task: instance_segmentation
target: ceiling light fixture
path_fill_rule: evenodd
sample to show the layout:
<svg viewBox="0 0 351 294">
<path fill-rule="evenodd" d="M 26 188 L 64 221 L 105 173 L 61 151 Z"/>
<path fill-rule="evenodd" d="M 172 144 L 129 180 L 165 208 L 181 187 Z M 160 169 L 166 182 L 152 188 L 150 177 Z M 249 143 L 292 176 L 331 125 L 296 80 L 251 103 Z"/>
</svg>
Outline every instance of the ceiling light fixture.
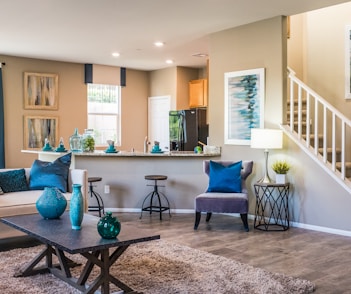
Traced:
<svg viewBox="0 0 351 294">
<path fill-rule="evenodd" d="M 112 56 L 115 57 L 119 57 L 120 55 L 120 53 L 116 52 L 112 53 Z"/>
<path fill-rule="evenodd" d="M 208 56 L 208 54 L 202 53 L 196 53 L 191 56 L 198 57 L 204 58 Z"/>
<path fill-rule="evenodd" d="M 163 47 L 164 45 L 164 43 L 160 41 L 156 41 L 158 42 L 154 42 L 154 45 L 157 47 Z"/>
<path fill-rule="evenodd" d="M 173 64 L 173 60 L 169 59 L 165 61 L 167 62 L 165 63 L 169 64 Z"/>
</svg>

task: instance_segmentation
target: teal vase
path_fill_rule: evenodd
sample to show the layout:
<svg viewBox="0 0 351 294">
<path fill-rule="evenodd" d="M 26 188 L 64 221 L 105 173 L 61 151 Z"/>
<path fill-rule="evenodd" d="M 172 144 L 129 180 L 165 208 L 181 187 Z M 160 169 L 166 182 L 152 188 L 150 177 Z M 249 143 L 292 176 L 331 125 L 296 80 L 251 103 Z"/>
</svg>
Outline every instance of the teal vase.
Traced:
<svg viewBox="0 0 351 294">
<path fill-rule="evenodd" d="M 97 228 L 98 232 L 102 238 L 108 239 L 112 239 L 117 237 L 117 236 L 120 232 L 121 228 L 121 224 L 120 223 L 116 217 L 113 217 L 111 212 L 107 211 L 105 215 L 99 221 L 97 225 Z"/>
<path fill-rule="evenodd" d="M 39 213 L 43 218 L 48 219 L 55 219 L 60 217 L 64 212 L 67 206 L 67 201 L 65 197 L 60 191 L 60 190 L 55 187 L 45 187 L 43 192 L 36 202 L 36 207 Z"/>
<path fill-rule="evenodd" d="M 83 196 L 81 190 L 81 185 L 79 184 L 73 184 L 72 187 L 73 189 L 71 198 L 70 203 L 70 219 L 72 227 L 72 229 L 76 230 L 80 230 L 81 228 L 81 224 L 83 220 L 84 212 L 84 205 Z"/>
</svg>

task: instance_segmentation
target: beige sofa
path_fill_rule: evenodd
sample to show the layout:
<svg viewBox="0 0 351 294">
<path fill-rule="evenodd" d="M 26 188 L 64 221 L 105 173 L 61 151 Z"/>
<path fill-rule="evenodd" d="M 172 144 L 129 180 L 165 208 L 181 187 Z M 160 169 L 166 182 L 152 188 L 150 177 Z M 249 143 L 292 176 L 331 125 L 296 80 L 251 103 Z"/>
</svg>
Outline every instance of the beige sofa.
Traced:
<svg viewBox="0 0 351 294">
<path fill-rule="evenodd" d="M 30 190 L 26 191 L 14 192 L 6 193 L 0 196 L 0 218 L 3 217 L 17 215 L 37 213 L 36 204 L 37 200 L 43 192 L 43 190 Z M 67 209 L 69 209 L 69 203 L 71 196 L 72 188 L 72 184 L 81 184 L 82 186 L 81 190 L 83 195 L 84 201 L 85 211 L 87 211 L 87 171 L 78 169 L 70 169 L 68 176 L 68 192 L 64 194 L 68 202 Z M 25 173 L 27 181 L 29 183 L 30 168 L 25 168 Z M 14 169 L 0 169 L 0 172 L 11 170 Z"/>
</svg>

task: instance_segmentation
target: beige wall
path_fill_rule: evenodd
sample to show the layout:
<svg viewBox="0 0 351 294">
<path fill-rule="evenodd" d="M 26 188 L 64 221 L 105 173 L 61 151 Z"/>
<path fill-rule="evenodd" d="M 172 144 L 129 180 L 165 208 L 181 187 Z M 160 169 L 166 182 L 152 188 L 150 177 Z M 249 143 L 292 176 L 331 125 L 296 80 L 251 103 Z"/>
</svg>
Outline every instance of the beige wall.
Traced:
<svg viewBox="0 0 351 294">
<path fill-rule="evenodd" d="M 120 67 L 118 67 L 102 65 L 93 64 L 92 67 L 93 76 L 92 83 L 98 84 L 115 85 L 120 85 L 120 76 L 121 78 L 120 71 Z"/>
<path fill-rule="evenodd" d="M 345 26 L 351 24 L 350 18 L 351 10 L 351 2 L 322 9 L 321 9 L 292 17 L 292 22 L 297 24 L 292 27 L 292 38 L 289 42 L 289 48 L 290 56 L 295 56 L 294 59 L 289 57 L 289 66 L 298 73 L 300 73 L 301 62 L 303 65 L 303 76 L 299 75 L 297 76 L 303 79 L 311 88 L 332 104 L 347 117 L 351 118 L 351 109 L 350 107 L 351 99 L 347 100 L 344 95 L 345 89 Z M 302 31 L 303 39 L 295 37 Z"/>
<path fill-rule="evenodd" d="M 173 67 L 164 69 L 152 71 L 150 73 L 150 90 L 149 95 L 150 97 L 159 96 L 171 96 L 171 109 L 176 110 L 189 109 L 189 91 L 188 84 L 190 80 L 198 79 L 200 75 L 203 71 L 203 69 L 199 69 L 184 67 Z"/>
<path fill-rule="evenodd" d="M 177 69 L 175 66 L 170 68 L 164 68 L 166 69 L 152 71 L 149 73 L 150 77 L 150 86 L 149 91 L 150 89 L 149 95 L 150 97 L 161 96 L 171 96 L 171 109 L 176 109 L 176 95 L 177 89 L 176 85 Z"/>
<path fill-rule="evenodd" d="M 305 55 L 303 54 L 305 50 L 304 47 L 306 43 L 305 36 L 304 25 L 305 27 L 306 14 L 301 14 L 290 17 L 290 20 L 288 24 L 290 33 L 290 38 L 288 38 L 287 46 L 288 50 L 287 49 L 288 54 L 287 59 L 288 57 L 288 66 L 294 71 L 296 75 L 299 79 L 304 80 L 304 67 Z"/>
<path fill-rule="evenodd" d="M 20 153 L 24 146 L 23 121 L 24 116 L 57 116 L 59 119 L 59 137 L 63 137 L 66 148 L 69 147 L 68 141 L 76 126 L 82 134 L 87 126 L 87 98 L 86 86 L 84 83 L 84 64 L 62 62 L 6 56 L 0 56 L 2 62 L 7 63 L 3 68 L 4 101 L 5 119 L 5 137 L 6 167 L 29 167 L 37 156 L 28 154 Z M 140 71 L 127 70 L 127 86 L 122 89 L 122 123 L 123 127 L 122 132 L 122 144 L 121 148 L 134 148 L 142 151 L 144 138 L 147 131 L 147 106 L 148 84 L 148 73 Z M 59 76 L 59 106 L 58 110 L 24 110 L 23 95 L 23 80 L 24 72 L 49 73 L 57 73 Z M 138 124 L 134 123 L 137 119 L 140 123 Z"/>
<path fill-rule="evenodd" d="M 193 80 L 198 79 L 199 74 L 199 70 L 197 69 L 188 68 L 182 67 L 178 67 L 177 70 L 177 77 L 176 81 L 177 89 L 177 98 L 176 109 L 179 110 L 185 109 L 189 109 L 189 81 Z"/>
<path fill-rule="evenodd" d="M 265 116 L 265 127 L 271 127 L 278 128 L 278 123 L 282 123 L 282 99 L 284 95 L 284 83 L 283 76 L 285 72 L 286 64 L 286 56 L 283 56 L 284 28 L 284 19 L 279 17 L 220 32 L 212 35 L 210 39 L 210 74 L 209 95 L 210 113 L 209 117 L 210 133 L 210 141 L 212 145 L 217 145 L 222 146 L 224 141 L 224 73 L 259 68 L 265 68 L 265 75 L 266 79 L 265 86 L 265 104 L 264 108 Z M 249 150 L 249 147 L 243 147 L 231 145 L 223 145 L 223 151 L 224 155 L 231 154 L 238 149 Z"/>
<path fill-rule="evenodd" d="M 69 136 L 73 133 L 75 126 L 82 132 L 86 126 L 87 115 L 86 98 L 86 87 L 84 83 L 84 66 L 80 64 L 59 62 L 6 56 L 1 56 L 1 60 L 7 64 L 3 68 L 4 103 L 5 119 L 5 159 L 6 167 L 29 167 L 37 156 L 20 153 L 24 146 L 24 139 L 23 126 L 24 116 L 54 116 L 58 117 L 59 137 L 63 137 L 64 141 L 67 147 Z M 23 88 L 24 80 L 24 72 L 47 73 L 57 73 L 59 76 L 59 94 L 58 110 L 24 110 L 24 92 Z"/>
<path fill-rule="evenodd" d="M 265 128 L 278 128 L 278 124 L 282 122 L 282 104 L 285 88 L 284 76 L 286 65 L 286 55 L 284 49 L 285 48 L 286 36 L 285 18 L 281 17 L 277 17 L 271 19 L 220 32 L 212 35 L 210 39 L 210 58 L 209 73 L 210 77 L 209 92 L 209 125 L 210 145 L 222 146 L 222 159 L 238 160 L 251 159 L 255 161 L 254 169 L 256 170 L 250 180 L 252 184 L 263 175 L 263 151 L 251 149 L 250 146 L 230 145 L 224 145 L 224 73 L 259 68 L 265 68 L 265 104 L 264 108 L 265 116 Z M 251 190 L 250 200 L 251 213 L 255 203 L 253 191 Z M 253 185 L 249 185 L 251 189 Z"/>
<path fill-rule="evenodd" d="M 126 74 L 126 87 L 122 87 L 122 99 L 121 103 L 122 115 L 122 134 L 122 144 L 119 149 L 129 151 L 133 148 L 138 151 L 143 151 L 143 145 L 144 139 L 147 134 L 147 118 L 148 112 L 147 112 L 149 84 L 149 77 L 148 72 L 127 69 Z"/>
</svg>

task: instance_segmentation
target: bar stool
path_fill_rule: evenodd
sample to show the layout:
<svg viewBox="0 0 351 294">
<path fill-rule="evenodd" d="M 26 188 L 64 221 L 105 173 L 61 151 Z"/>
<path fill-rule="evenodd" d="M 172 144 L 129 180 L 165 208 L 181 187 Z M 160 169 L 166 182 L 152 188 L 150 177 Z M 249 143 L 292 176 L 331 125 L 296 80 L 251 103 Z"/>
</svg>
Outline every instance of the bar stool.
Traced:
<svg viewBox="0 0 351 294">
<path fill-rule="evenodd" d="M 100 218 L 101 216 L 101 211 L 102 211 L 104 215 L 104 204 L 102 198 L 99 193 L 95 192 L 93 188 L 93 183 L 101 181 L 103 179 L 100 177 L 89 177 L 88 176 L 90 198 L 94 196 L 97 202 L 97 205 L 93 206 L 88 206 L 88 211 L 98 211 L 99 213 Z"/>
<path fill-rule="evenodd" d="M 157 181 L 163 180 L 167 180 L 167 176 L 163 175 L 146 175 L 145 178 L 147 180 L 153 180 L 155 184 L 146 186 L 153 186 L 153 191 L 148 194 L 144 199 L 142 206 L 140 220 L 142 216 L 143 211 L 149 211 L 151 216 L 152 212 L 159 212 L 160 216 L 160 220 L 162 220 L 162 212 L 166 211 L 167 209 L 169 212 L 169 216 L 171 216 L 170 211 L 170 206 L 169 202 L 167 198 L 163 193 L 158 191 L 158 187 L 164 187 L 157 184 Z M 145 207 L 144 206 L 145 203 L 149 203 L 149 205 Z M 163 199 L 163 204 L 165 205 L 162 205 L 162 200 L 160 199 Z"/>
</svg>

